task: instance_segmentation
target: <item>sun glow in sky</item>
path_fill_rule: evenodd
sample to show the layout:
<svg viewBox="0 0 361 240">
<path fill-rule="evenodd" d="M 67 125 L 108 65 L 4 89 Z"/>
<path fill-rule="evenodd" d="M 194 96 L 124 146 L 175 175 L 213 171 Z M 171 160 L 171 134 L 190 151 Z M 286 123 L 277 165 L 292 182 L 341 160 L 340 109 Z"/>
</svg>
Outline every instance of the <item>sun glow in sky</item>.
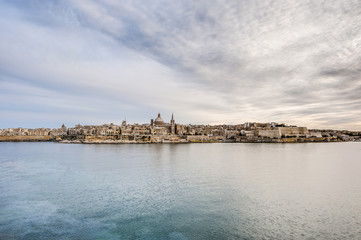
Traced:
<svg viewBox="0 0 361 240">
<path fill-rule="evenodd" d="M 126 117 L 128 122 L 148 123 L 150 118 L 155 118 L 159 111 L 166 122 L 174 112 L 176 122 L 211 124 L 227 123 L 234 124 L 248 121 L 267 122 L 281 122 L 314 128 L 327 128 L 361 130 L 361 2 L 357 0 L 302 1 L 290 0 L 201 1 L 181 0 L 128 1 L 102 0 L 95 1 L 66 0 L 62 1 L 24 0 L 0 0 L 0 128 L 17 127 L 60 127 L 63 122 L 70 127 L 77 123 L 88 124 L 119 123 Z"/>
</svg>

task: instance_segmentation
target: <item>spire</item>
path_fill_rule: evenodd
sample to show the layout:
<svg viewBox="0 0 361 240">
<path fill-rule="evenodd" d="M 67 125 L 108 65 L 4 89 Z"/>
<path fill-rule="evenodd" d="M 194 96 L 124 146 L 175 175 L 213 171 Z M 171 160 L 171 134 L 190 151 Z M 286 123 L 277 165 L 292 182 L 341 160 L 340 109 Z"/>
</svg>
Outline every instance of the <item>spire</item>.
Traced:
<svg viewBox="0 0 361 240">
<path fill-rule="evenodd" d="M 171 125 L 174 125 L 175 123 L 174 116 L 172 112 L 171 122 L 170 120 Z"/>
<path fill-rule="evenodd" d="M 158 117 L 161 117 L 160 114 L 161 113 L 158 113 Z"/>
<path fill-rule="evenodd" d="M 175 126 L 175 122 L 173 112 L 172 115 L 170 123 L 171 125 L 170 130 L 172 134 L 175 134 L 176 133 L 175 129 L 176 131 Z"/>
</svg>

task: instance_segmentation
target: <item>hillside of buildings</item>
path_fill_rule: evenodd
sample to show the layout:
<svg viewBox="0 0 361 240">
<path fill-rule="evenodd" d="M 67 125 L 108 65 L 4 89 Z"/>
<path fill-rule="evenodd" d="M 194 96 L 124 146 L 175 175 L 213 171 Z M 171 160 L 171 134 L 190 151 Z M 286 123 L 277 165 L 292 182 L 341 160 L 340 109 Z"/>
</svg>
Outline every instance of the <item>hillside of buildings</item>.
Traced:
<svg viewBox="0 0 361 240">
<path fill-rule="evenodd" d="M 233 125 L 194 125 L 190 124 L 186 125 L 176 123 L 173 114 L 169 124 L 164 121 L 159 113 L 157 118 L 153 119 L 147 124 L 128 124 L 124 120 L 121 125 L 110 124 L 98 125 L 78 125 L 68 128 L 63 125 L 60 129 L 40 128 L 35 129 L 21 128 L 16 128 L 0 129 L 0 141 L 4 142 L 11 141 L 54 141 L 62 143 L 181 143 L 204 142 L 252 142 L 281 143 L 304 142 L 327 142 L 350 141 L 361 141 L 361 132 L 342 130 L 330 130 L 308 129 L 304 127 L 290 126 L 285 124 L 273 123 L 248 123 Z"/>
</svg>

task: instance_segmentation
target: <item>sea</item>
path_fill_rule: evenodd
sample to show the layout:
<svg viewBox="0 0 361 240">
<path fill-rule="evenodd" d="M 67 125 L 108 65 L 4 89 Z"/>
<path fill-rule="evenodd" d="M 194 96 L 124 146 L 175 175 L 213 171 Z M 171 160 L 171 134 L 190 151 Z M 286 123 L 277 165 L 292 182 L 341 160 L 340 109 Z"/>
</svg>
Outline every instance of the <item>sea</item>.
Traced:
<svg viewBox="0 0 361 240">
<path fill-rule="evenodd" d="M 0 239 L 52 240 L 65 239 L 93 240 L 97 239 L 176 240 L 281 239 L 361 239 L 361 143 L 296 143 L 292 144 L 262 143 L 215 143 L 169 144 L 68 144 L 46 142 L 28 143 L 0 143 Z"/>
</svg>

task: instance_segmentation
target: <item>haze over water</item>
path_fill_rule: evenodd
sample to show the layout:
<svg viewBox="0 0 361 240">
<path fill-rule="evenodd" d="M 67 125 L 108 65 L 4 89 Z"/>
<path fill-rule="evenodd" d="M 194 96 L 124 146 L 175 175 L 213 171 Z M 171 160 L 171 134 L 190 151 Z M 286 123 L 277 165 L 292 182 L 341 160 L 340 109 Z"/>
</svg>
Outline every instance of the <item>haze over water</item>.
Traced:
<svg viewBox="0 0 361 240">
<path fill-rule="evenodd" d="M 205 144 L 94 145 L 43 143 L 0 143 L 0 239 L 218 239 L 359 239 L 361 233 L 361 143 L 257 144 Z"/>
</svg>

